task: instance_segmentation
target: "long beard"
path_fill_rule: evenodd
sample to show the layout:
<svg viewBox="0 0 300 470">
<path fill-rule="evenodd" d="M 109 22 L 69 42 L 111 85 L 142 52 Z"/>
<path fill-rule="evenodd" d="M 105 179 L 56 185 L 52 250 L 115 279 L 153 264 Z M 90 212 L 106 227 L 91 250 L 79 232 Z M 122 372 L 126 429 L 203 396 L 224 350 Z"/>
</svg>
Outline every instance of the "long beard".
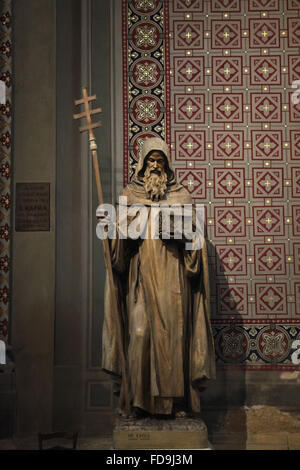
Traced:
<svg viewBox="0 0 300 470">
<path fill-rule="evenodd" d="M 163 198 L 167 190 L 167 175 L 164 171 L 160 174 L 158 174 L 151 172 L 150 168 L 146 168 L 144 175 L 144 187 L 149 199 L 153 201 L 158 201 Z"/>
</svg>

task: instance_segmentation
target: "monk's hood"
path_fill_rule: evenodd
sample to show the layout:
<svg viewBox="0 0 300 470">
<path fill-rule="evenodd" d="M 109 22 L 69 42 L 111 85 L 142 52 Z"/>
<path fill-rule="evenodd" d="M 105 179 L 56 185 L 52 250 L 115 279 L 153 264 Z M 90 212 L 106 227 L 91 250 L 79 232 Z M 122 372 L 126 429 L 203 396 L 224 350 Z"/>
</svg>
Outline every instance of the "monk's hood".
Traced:
<svg viewBox="0 0 300 470">
<path fill-rule="evenodd" d="M 158 151 L 162 152 L 165 156 L 167 160 L 167 166 L 166 170 L 168 175 L 168 185 L 172 185 L 175 184 L 175 177 L 171 162 L 170 151 L 168 146 L 165 141 L 158 137 L 152 137 L 154 138 L 149 138 L 145 140 L 140 153 L 140 157 L 138 163 L 136 167 L 135 173 L 132 181 L 138 184 L 143 184 L 142 177 L 141 173 L 143 169 L 145 164 L 145 160 L 149 153 L 154 151 Z"/>
</svg>

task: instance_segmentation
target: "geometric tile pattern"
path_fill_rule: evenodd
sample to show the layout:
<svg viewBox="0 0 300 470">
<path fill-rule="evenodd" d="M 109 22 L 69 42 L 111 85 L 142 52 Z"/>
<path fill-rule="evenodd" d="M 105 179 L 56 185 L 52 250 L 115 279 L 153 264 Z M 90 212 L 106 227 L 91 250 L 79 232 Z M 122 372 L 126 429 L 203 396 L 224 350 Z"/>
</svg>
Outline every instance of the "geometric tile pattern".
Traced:
<svg viewBox="0 0 300 470">
<path fill-rule="evenodd" d="M 245 190 L 244 185 L 245 175 L 245 171 L 243 168 L 239 169 L 232 169 L 214 168 L 214 178 L 215 186 L 214 197 L 223 199 L 228 197 L 233 198 L 241 198 L 245 197 Z"/>
<path fill-rule="evenodd" d="M 11 228 L 10 219 L 11 197 L 11 125 L 12 95 L 12 22 L 11 18 L 12 10 L 12 0 L 6 0 L 1 2 L 0 11 L 0 55 L 1 61 L 0 80 L 6 83 L 6 103 L 0 106 L 0 154 L 1 158 L 0 165 L 0 339 L 8 342 L 9 313 L 10 291 L 10 246 Z"/>
<path fill-rule="evenodd" d="M 256 56 L 250 56 L 250 67 L 251 71 L 250 80 L 251 85 L 281 85 L 281 57 L 279 56 L 266 57 Z"/>
<path fill-rule="evenodd" d="M 230 274 L 230 276 L 235 275 L 245 276 L 247 273 L 247 245 L 236 245 L 232 246 L 224 245 L 215 245 L 218 255 L 216 259 L 216 276 L 222 276 L 226 273 Z"/>
<path fill-rule="evenodd" d="M 254 254 L 256 262 L 254 264 L 254 271 L 256 276 L 261 276 L 286 275 L 286 265 L 285 244 L 254 244 Z"/>
<path fill-rule="evenodd" d="M 258 198 L 267 197 L 278 198 L 283 198 L 283 191 L 284 193 L 283 184 L 283 168 L 276 168 L 269 169 L 263 168 L 253 168 L 253 181 L 254 182 L 253 189 L 253 197 Z"/>
<path fill-rule="evenodd" d="M 293 82 L 300 79 L 300 0 L 211 0 L 123 1 L 124 94 L 129 95 L 129 104 L 124 98 L 124 117 L 128 118 L 124 128 L 124 185 L 130 179 L 143 138 L 152 135 L 159 135 L 166 139 L 171 149 L 172 159 L 178 181 L 186 187 L 196 202 L 205 204 L 211 275 L 212 324 L 214 329 L 218 363 L 239 363 L 250 369 L 278 368 L 295 369 L 291 361 L 291 342 L 300 336 L 300 104 L 292 103 Z M 148 123 L 137 116 L 131 105 L 143 97 L 153 102 Z M 137 83 L 137 68 L 133 70 L 134 62 L 148 67 L 151 81 Z M 137 25 L 141 25 L 140 41 L 152 39 L 151 45 L 137 44 Z M 137 10 L 137 5 L 143 5 L 143 12 Z"/>
<path fill-rule="evenodd" d="M 247 284 L 236 284 L 232 286 L 221 284 L 217 284 L 217 298 L 218 312 L 219 316 L 228 315 L 232 316 L 247 315 Z"/>
<path fill-rule="evenodd" d="M 251 145 L 252 149 L 251 158 L 254 160 L 263 160 L 261 159 L 270 160 L 283 160 L 283 155 L 282 130 L 268 130 L 270 131 L 253 129 L 251 132 Z"/>
</svg>

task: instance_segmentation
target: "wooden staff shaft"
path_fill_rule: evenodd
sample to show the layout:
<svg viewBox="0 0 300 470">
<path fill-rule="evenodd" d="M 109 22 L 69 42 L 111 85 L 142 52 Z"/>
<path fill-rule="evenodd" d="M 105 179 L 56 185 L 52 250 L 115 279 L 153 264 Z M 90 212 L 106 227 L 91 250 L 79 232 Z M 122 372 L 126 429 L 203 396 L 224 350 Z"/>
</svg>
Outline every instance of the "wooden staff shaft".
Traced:
<svg viewBox="0 0 300 470">
<path fill-rule="evenodd" d="M 120 318 L 118 312 L 119 311 L 117 299 L 117 295 L 115 295 L 115 287 L 113 279 L 113 275 L 111 259 L 109 242 L 108 238 L 103 239 L 103 243 L 104 255 L 106 265 L 108 272 L 109 282 L 111 295 L 112 309 L 114 313 L 116 322 L 117 334 L 119 341 L 119 347 L 121 358 L 122 380 L 122 386 L 126 410 L 129 414 L 130 410 L 129 393 L 127 377 L 125 356 L 124 351 L 123 338 Z M 98 201 L 99 205 L 103 205 L 103 197 L 98 160 L 97 151 L 95 148 L 96 144 L 93 135 L 91 140 L 90 140 L 92 152 L 94 170 L 98 197 Z M 120 399 L 122 398 L 120 395 Z"/>
</svg>

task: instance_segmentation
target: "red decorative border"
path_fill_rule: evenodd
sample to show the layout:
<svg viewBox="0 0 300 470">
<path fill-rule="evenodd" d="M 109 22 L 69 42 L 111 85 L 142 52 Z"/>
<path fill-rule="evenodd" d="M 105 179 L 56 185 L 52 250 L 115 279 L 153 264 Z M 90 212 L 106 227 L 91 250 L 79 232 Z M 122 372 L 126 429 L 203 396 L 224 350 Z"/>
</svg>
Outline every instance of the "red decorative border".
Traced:
<svg viewBox="0 0 300 470">
<path fill-rule="evenodd" d="M 260 325 L 278 324 L 279 326 L 280 324 L 289 325 L 300 324 L 300 319 L 291 318 L 293 319 L 286 318 L 282 319 L 283 318 L 269 318 L 261 319 L 257 318 L 253 319 L 244 319 L 230 318 L 226 318 L 226 324 L 224 318 L 216 319 L 215 318 L 210 320 L 213 325 L 222 325 L 226 326 L 229 324 L 234 324 L 237 326 L 242 326 L 246 324 L 255 325 L 255 324 Z M 247 294 L 250 295 L 252 294 Z"/>
<path fill-rule="evenodd" d="M 128 22 L 127 7 L 128 3 L 127 0 L 123 0 L 122 5 L 122 42 L 123 64 L 123 145 L 124 149 L 123 160 L 123 182 L 124 188 L 128 183 L 128 28 Z"/>
<path fill-rule="evenodd" d="M 241 364 L 229 364 L 231 363 L 225 364 L 226 363 L 217 362 L 217 369 L 238 370 L 246 370 L 267 371 L 267 370 L 274 371 L 272 370 L 277 371 L 281 370 L 284 371 L 289 371 L 300 370 L 300 366 L 293 366 L 282 364 L 266 365 L 262 364 L 257 365 Z"/>
<path fill-rule="evenodd" d="M 170 123 L 171 119 L 170 112 L 170 47 L 169 40 L 170 42 L 169 19 L 169 0 L 165 0 L 164 3 L 164 47 L 165 53 L 164 57 L 165 63 L 165 94 L 164 98 L 165 106 L 165 139 L 168 145 L 172 144 L 171 143 L 171 128 Z"/>
</svg>

